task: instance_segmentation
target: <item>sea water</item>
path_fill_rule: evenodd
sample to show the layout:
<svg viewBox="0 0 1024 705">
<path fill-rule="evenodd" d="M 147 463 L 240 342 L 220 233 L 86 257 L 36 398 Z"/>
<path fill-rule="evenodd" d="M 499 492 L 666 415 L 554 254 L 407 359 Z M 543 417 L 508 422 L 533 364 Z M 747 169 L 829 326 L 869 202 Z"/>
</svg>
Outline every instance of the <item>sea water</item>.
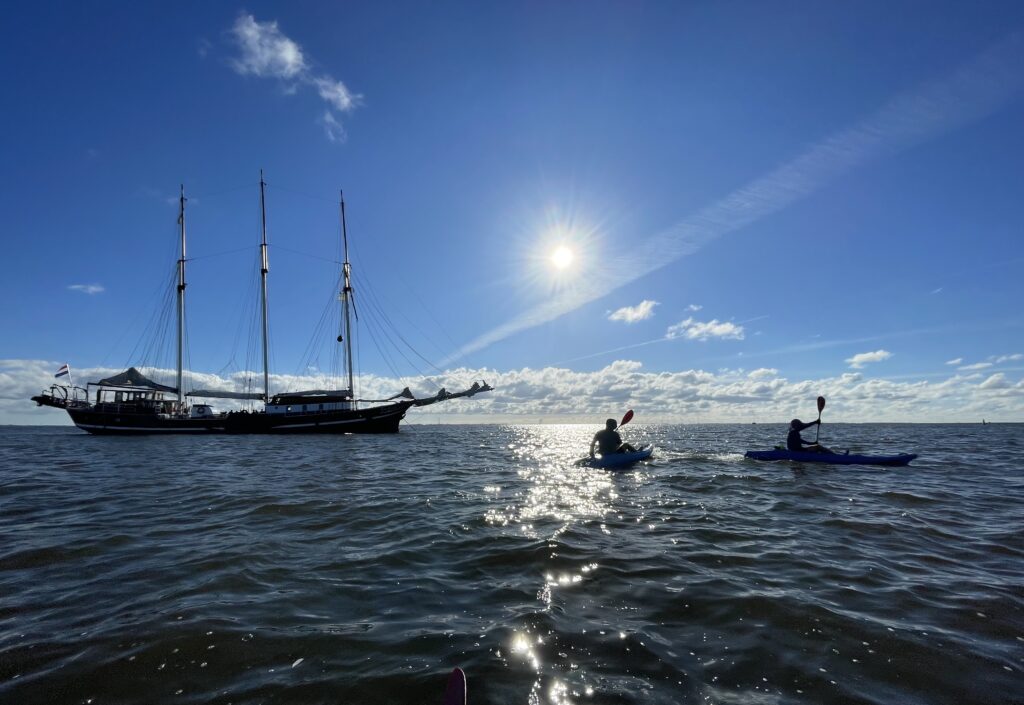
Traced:
<svg viewBox="0 0 1024 705">
<path fill-rule="evenodd" d="M 1008 703 L 1024 701 L 1024 425 L 825 425 L 821 441 L 856 452 L 917 452 L 922 456 L 907 468 L 766 463 L 743 459 L 744 449 L 769 448 L 785 437 L 783 425 L 626 426 L 627 441 L 657 445 L 655 461 L 622 473 L 574 467 L 600 423 L 590 426 L 405 426 L 398 436 L 94 438 L 71 428 L 0 428 L 0 703 L 439 703 L 450 668 L 467 671 L 471 703 Z"/>
</svg>

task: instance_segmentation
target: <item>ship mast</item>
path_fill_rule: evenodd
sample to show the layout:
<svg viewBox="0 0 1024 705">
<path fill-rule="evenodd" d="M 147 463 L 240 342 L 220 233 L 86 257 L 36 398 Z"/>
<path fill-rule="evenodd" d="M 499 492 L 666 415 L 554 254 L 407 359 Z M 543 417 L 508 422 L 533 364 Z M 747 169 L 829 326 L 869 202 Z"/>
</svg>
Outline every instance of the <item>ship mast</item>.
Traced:
<svg viewBox="0 0 1024 705">
<path fill-rule="evenodd" d="M 265 185 L 262 168 L 260 174 L 260 191 L 262 232 L 261 255 L 261 295 L 262 317 L 262 336 L 264 379 L 264 403 L 269 402 L 269 371 L 268 348 L 268 319 L 267 296 L 267 282 L 268 264 L 265 205 Z"/>
<path fill-rule="evenodd" d="M 355 402 L 354 398 L 352 344 L 350 313 L 350 301 L 353 290 L 351 284 L 351 267 L 349 259 L 345 213 L 345 204 L 342 191 L 340 191 L 340 207 L 344 253 L 343 274 L 343 287 L 340 298 L 343 304 L 344 339 L 346 344 L 346 361 L 348 381 L 348 390 L 354 407 Z"/>
<path fill-rule="evenodd" d="M 178 411 L 182 413 L 183 395 L 182 385 L 183 367 L 184 310 L 184 297 L 186 285 L 185 276 L 186 249 L 185 244 L 185 199 L 182 183 L 180 192 L 179 205 L 179 216 L 178 220 L 180 236 L 180 258 L 178 262 L 177 307 L 177 372 L 176 379 L 177 389 Z"/>
</svg>

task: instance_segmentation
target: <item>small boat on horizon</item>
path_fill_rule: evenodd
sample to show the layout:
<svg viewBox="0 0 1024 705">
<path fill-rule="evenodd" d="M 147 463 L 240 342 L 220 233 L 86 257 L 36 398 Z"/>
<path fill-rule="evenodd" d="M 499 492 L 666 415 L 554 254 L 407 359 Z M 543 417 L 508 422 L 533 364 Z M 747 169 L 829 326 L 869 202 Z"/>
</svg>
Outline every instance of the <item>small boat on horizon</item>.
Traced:
<svg viewBox="0 0 1024 705">
<path fill-rule="evenodd" d="M 196 389 L 184 393 L 183 374 L 186 245 L 185 240 L 185 196 L 182 186 L 179 202 L 180 257 L 177 262 L 177 356 L 175 386 L 157 383 L 132 366 L 124 372 L 81 387 L 72 385 L 68 365 L 63 366 L 56 376 L 68 376 L 68 384 L 56 384 L 30 399 L 39 405 L 65 409 L 76 426 L 92 434 L 118 435 L 139 434 L 217 433 L 240 434 L 291 433 L 395 433 L 410 408 L 426 406 L 453 399 L 472 396 L 494 389 L 483 380 L 460 392 L 449 392 L 443 388 L 434 395 L 417 399 L 408 388 L 386 399 L 355 399 L 350 307 L 354 304 L 343 195 L 339 203 L 344 254 L 340 295 L 343 331 L 336 338 L 342 344 L 347 387 L 339 389 L 314 389 L 271 394 L 270 385 L 267 300 L 268 248 L 266 228 L 265 184 L 261 171 L 260 190 L 262 237 L 260 248 L 260 290 L 263 374 L 263 391 L 240 391 Z M 218 399 L 263 402 L 262 411 L 237 410 L 216 412 L 209 403 L 190 403 L 191 399 Z"/>
</svg>

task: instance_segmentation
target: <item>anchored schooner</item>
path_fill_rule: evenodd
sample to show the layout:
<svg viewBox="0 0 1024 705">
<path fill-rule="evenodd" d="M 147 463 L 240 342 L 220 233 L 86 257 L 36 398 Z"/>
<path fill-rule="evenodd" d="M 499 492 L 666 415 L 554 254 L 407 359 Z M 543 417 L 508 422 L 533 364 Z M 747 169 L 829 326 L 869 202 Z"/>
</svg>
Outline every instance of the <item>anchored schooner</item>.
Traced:
<svg viewBox="0 0 1024 705">
<path fill-rule="evenodd" d="M 268 249 L 266 228 L 265 185 L 261 171 L 260 192 L 262 235 L 260 249 L 260 299 L 262 334 L 263 392 L 239 392 L 199 389 L 183 393 L 183 356 L 186 277 L 185 194 L 182 186 L 178 214 L 180 256 L 177 262 L 177 324 L 176 387 L 153 382 L 133 366 L 120 374 L 80 387 L 69 384 L 55 384 L 31 399 L 39 405 L 65 409 L 77 427 L 94 434 L 123 435 L 129 434 L 206 433 L 394 433 L 410 408 L 473 395 L 493 389 L 485 382 L 476 382 L 463 392 L 451 393 L 442 388 L 436 395 L 418 399 L 407 389 L 385 400 L 355 399 L 350 308 L 353 298 L 344 198 L 339 199 L 344 256 L 341 293 L 343 333 L 337 339 L 343 343 L 347 388 L 270 393 L 267 295 Z M 263 410 L 215 412 L 209 403 L 190 403 L 191 398 L 263 401 Z"/>
</svg>

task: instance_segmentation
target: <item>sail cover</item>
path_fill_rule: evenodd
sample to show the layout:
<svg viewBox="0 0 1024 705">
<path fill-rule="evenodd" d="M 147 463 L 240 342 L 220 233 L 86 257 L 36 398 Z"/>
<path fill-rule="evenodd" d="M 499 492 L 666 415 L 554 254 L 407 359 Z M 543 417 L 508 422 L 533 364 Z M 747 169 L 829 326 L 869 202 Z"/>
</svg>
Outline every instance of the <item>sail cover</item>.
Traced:
<svg viewBox="0 0 1024 705">
<path fill-rule="evenodd" d="M 263 393 L 258 393 L 236 392 L 220 390 L 209 390 L 201 389 L 199 390 L 193 390 L 185 395 L 189 397 L 217 398 L 222 399 L 251 400 L 263 400 Z"/>
<path fill-rule="evenodd" d="M 171 393 L 177 393 L 177 388 L 159 384 L 145 377 L 138 369 L 132 367 L 120 374 L 100 380 L 96 385 L 106 387 L 115 387 L 140 388 Z"/>
</svg>

